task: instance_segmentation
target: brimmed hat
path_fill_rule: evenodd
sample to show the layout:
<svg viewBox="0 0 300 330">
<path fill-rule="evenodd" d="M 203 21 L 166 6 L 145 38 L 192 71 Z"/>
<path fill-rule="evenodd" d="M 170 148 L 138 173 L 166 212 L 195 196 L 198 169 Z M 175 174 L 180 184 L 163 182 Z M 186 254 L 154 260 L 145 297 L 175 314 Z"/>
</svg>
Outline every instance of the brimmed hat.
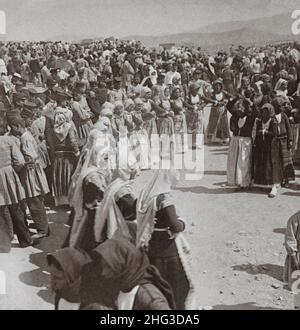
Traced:
<svg viewBox="0 0 300 330">
<path fill-rule="evenodd" d="M 56 87 L 55 89 L 54 87 L 55 97 L 58 100 L 67 100 L 72 98 L 72 95 L 68 93 L 62 89 L 58 87 Z"/>
<path fill-rule="evenodd" d="M 31 120 L 34 116 L 34 111 L 31 110 L 27 108 L 24 108 L 21 113 L 21 117 L 24 119 L 30 118 Z"/>
<path fill-rule="evenodd" d="M 31 110 L 36 109 L 38 107 L 36 103 L 27 101 L 26 100 L 23 104 L 23 108 L 25 108 Z"/>
<path fill-rule="evenodd" d="M 48 89 L 49 88 L 45 88 L 38 86 L 34 86 L 36 87 L 32 87 L 28 89 L 29 93 L 34 94 L 41 94 L 45 93 Z"/>
<path fill-rule="evenodd" d="M 25 97 L 24 93 L 14 93 L 13 96 L 13 101 L 16 102 L 24 102 L 26 99 L 26 95 Z"/>
</svg>

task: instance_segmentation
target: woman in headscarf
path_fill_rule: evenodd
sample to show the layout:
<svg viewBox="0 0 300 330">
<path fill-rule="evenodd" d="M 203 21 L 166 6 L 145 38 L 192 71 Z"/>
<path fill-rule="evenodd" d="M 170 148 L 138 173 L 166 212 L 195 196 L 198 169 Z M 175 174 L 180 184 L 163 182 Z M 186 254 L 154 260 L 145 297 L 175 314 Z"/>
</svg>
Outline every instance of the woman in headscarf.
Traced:
<svg viewBox="0 0 300 330">
<path fill-rule="evenodd" d="M 115 139 L 118 141 L 121 135 L 123 136 L 126 135 L 127 137 L 127 128 L 125 124 L 124 111 L 124 106 L 122 102 L 120 101 L 116 101 L 114 105 L 113 111 L 113 115 L 111 121 L 113 134 Z"/>
<path fill-rule="evenodd" d="M 231 97 L 227 92 L 223 90 L 223 83 L 222 79 L 217 79 L 213 84 L 213 91 L 212 98 L 213 105 L 211 108 L 209 119 L 209 123 L 207 129 L 207 135 L 209 140 L 213 142 L 219 141 L 223 144 L 227 143 L 230 137 L 226 105 L 227 102 Z"/>
<path fill-rule="evenodd" d="M 149 156 L 150 148 L 148 135 L 146 130 L 144 127 L 144 121 L 142 115 L 143 111 L 144 103 L 139 97 L 134 100 L 134 110 L 132 114 L 132 119 L 135 126 L 134 131 L 130 133 L 129 140 L 138 165 L 141 170 L 149 168 Z"/>
<path fill-rule="evenodd" d="M 114 109 L 114 115 L 112 119 L 112 124 L 113 134 L 117 142 L 117 167 L 120 176 L 133 174 L 133 177 L 138 170 L 138 163 L 136 158 L 134 149 L 132 148 L 130 140 L 128 138 L 128 129 L 132 129 L 133 123 L 130 119 L 125 113 L 123 104 L 120 102 L 116 102 Z"/>
<path fill-rule="evenodd" d="M 177 88 L 173 89 L 170 102 L 172 111 L 173 111 L 174 115 L 173 119 L 174 123 L 174 131 L 176 142 L 176 146 L 175 150 L 179 153 L 183 153 L 187 151 L 188 150 L 187 135 L 187 126 L 186 122 L 184 105 L 184 101 L 182 97 L 181 90 L 180 88 Z"/>
<path fill-rule="evenodd" d="M 282 78 L 280 78 L 277 82 L 275 86 L 274 91 L 275 91 L 277 96 L 280 96 L 287 97 L 288 93 L 288 81 Z"/>
<path fill-rule="evenodd" d="M 102 243 L 108 239 L 121 237 L 129 240 L 133 240 L 134 232 L 130 230 L 126 222 L 127 214 L 135 213 L 133 209 L 135 204 L 133 201 L 135 200 L 131 185 L 128 179 L 125 179 L 117 175 L 117 178 L 111 182 L 105 191 L 100 205 L 96 211 L 94 229 L 94 236 L 97 243 Z M 126 195 L 130 201 L 130 210 L 123 209 L 123 214 L 119 206 L 123 202 L 119 201 Z M 134 220 L 130 215 L 128 222 Z"/>
<path fill-rule="evenodd" d="M 82 270 L 84 266 L 92 261 L 88 254 L 84 251 L 73 248 L 64 248 L 57 251 L 51 254 L 47 255 L 47 260 L 50 270 L 51 277 L 50 278 L 50 284 L 51 288 L 55 293 L 55 310 L 61 309 L 62 299 L 70 303 L 76 304 L 76 308 L 77 310 L 81 302 L 80 291 L 81 293 L 81 278 Z"/>
<path fill-rule="evenodd" d="M 239 96 L 227 103 L 227 110 L 230 112 L 232 116 L 230 120 L 230 128 L 233 134 L 229 146 L 227 162 L 227 184 L 230 186 L 238 186 L 238 190 L 246 189 L 250 187 L 252 178 L 251 172 L 252 160 L 252 149 L 253 145 L 252 140 L 252 131 L 258 112 L 255 105 L 250 101 L 252 100 Z"/>
<path fill-rule="evenodd" d="M 175 308 L 174 300 L 171 288 L 166 281 L 162 279 L 158 270 L 150 264 L 146 254 L 142 250 L 137 248 L 127 240 L 123 239 L 109 239 L 91 252 L 90 256 L 93 261 L 83 267 L 82 273 L 81 290 L 81 297 L 87 304 L 97 302 L 103 305 L 114 309 L 123 310 L 167 310 Z"/>
<path fill-rule="evenodd" d="M 155 113 L 153 105 L 153 101 L 151 100 L 152 94 L 151 88 L 145 87 L 142 89 L 141 96 L 141 100 L 143 101 L 142 116 L 144 123 L 143 127 L 145 128 L 148 134 L 149 138 L 151 140 L 151 136 L 157 134 L 157 129 L 155 117 Z"/>
<path fill-rule="evenodd" d="M 170 87 L 166 86 L 163 90 L 163 96 L 155 98 L 155 102 L 154 109 L 156 110 L 157 120 L 157 126 L 158 132 L 160 139 L 160 155 L 162 159 L 173 160 L 174 158 L 174 125 L 173 119 L 174 115 L 173 111 L 171 110 L 170 95 Z"/>
<path fill-rule="evenodd" d="M 203 148 L 204 142 L 204 109 L 205 105 L 199 93 L 201 86 L 196 81 L 189 86 L 189 93 L 185 105 L 187 109 L 186 116 L 188 128 L 188 132 L 192 134 L 192 149 L 199 149 Z"/>
<path fill-rule="evenodd" d="M 141 114 L 143 121 L 143 127 L 146 131 L 148 136 L 150 151 L 148 157 L 149 157 L 149 161 L 157 163 L 158 159 L 152 159 L 152 157 L 158 157 L 159 153 L 159 139 L 156 122 L 156 118 L 155 107 L 154 103 L 151 98 L 152 97 L 152 93 L 151 88 L 145 87 L 142 89 L 141 98 L 143 105 L 141 110 Z"/>
<path fill-rule="evenodd" d="M 72 110 L 73 114 L 73 120 L 77 130 L 79 147 L 83 147 L 85 144 L 87 140 L 87 138 L 93 126 L 92 119 L 91 121 L 92 114 L 89 108 L 83 108 L 80 102 L 82 97 L 77 91 L 73 91 L 73 97 L 74 99 L 71 105 Z"/>
<path fill-rule="evenodd" d="M 72 175 L 76 167 L 77 159 L 79 157 L 80 153 L 75 129 L 70 122 L 68 116 L 63 112 L 56 112 L 54 117 L 53 138 L 53 148 L 55 158 L 53 166 L 53 173 L 52 192 L 54 196 L 56 206 L 63 205 L 68 205 L 68 199 L 67 197 Z"/>
<path fill-rule="evenodd" d="M 136 243 L 137 247 L 144 247 L 147 249 L 149 258 L 151 263 L 158 268 L 163 278 L 168 281 L 173 290 L 176 305 L 176 309 L 191 309 L 195 308 L 194 293 L 194 287 L 190 272 L 190 263 L 189 261 L 190 251 L 189 247 L 181 233 L 185 227 L 183 220 L 178 217 L 173 200 L 170 195 L 171 185 L 174 178 L 174 174 L 167 171 L 156 171 L 150 181 L 141 192 L 137 202 L 137 232 Z"/>
<path fill-rule="evenodd" d="M 266 103 L 262 108 L 260 117 L 256 119 L 253 132 L 254 147 L 253 154 L 253 174 L 254 184 L 273 187 L 268 197 L 273 198 L 277 195 L 277 191 L 282 179 L 281 174 L 281 170 L 279 165 L 280 161 L 280 156 L 278 150 L 276 147 L 276 138 L 278 135 L 278 123 L 275 117 L 275 111 L 273 105 Z"/>
<path fill-rule="evenodd" d="M 275 117 L 277 122 L 278 128 L 278 134 L 276 138 L 276 147 L 280 156 L 280 158 L 273 161 L 279 161 L 278 163 L 281 173 L 281 185 L 286 186 L 290 180 L 295 180 L 295 172 L 292 159 L 293 141 L 293 132 L 290 123 L 289 119 L 286 113 L 288 113 L 291 108 L 290 102 L 287 98 L 278 96 L 273 100 L 273 104 L 275 111 Z"/>
<path fill-rule="evenodd" d="M 83 249 L 88 250 L 96 246 L 93 230 L 96 211 L 102 201 L 104 193 L 112 178 L 112 170 L 109 155 L 110 149 L 101 133 L 97 131 L 93 130 L 90 137 L 87 145 L 79 160 L 76 170 L 73 175 L 69 191 L 69 202 L 72 209 L 72 216 L 71 220 L 72 226 L 70 233 L 69 243 L 71 247 L 79 247 Z"/>
</svg>

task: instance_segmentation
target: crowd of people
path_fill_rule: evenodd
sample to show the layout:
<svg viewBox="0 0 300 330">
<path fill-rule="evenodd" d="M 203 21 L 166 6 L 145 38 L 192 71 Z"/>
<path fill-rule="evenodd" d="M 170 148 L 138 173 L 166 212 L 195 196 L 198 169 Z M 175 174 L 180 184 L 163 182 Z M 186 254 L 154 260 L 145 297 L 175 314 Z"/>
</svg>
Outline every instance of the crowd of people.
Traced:
<svg viewBox="0 0 300 330">
<path fill-rule="evenodd" d="M 300 159 L 300 45 L 288 43 L 261 47 L 231 47 L 228 52 L 221 50 L 212 57 L 199 48 L 182 47 L 164 48 L 146 48 L 139 42 L 110 39 L 78 44 L 59 42 L 10 42 L 2 45 L 0 51 L 0 243 L 2 252 L 9 252 L 14 233 L 23 249 L 50 235 L 46 209 L 53 206 L 71 208 L 70 231 L 60 250 L 47 257 L 52 276 L 52 287 L 57 293 L 56 308 L 62 298 L 80 305 L 81 309 L 186 309 L 195 307 L 194 285 L 190 270 L 190 251 L 182 233 L 186 222 L 179 216 L 169 191 L 179 176 L 173 163 L 168 170 L 159 168 L 137 197 L 130 184 L 138 174 L 165 159 L 172 163 L 175 154 L 183 155 L 194 149 L 203 149 L 205 144 L 229 145 L 227 168 L 227 185 L 236 187 L 238 191 L 250 189 L 252 185 L 270 187 L 269 197 L 274 199 L 280 186 L 288 186 L 295 178 L 294 164 Z M 299 269 L 299 250 L 293 248 L 292 269 Z M 31 235 L 27 223 L 28 218 L 34 222 L 36 233 Z M 208 123 L 204 114 L 210 110 Z M 289 233 L 296 227 L 293 221 Z"/>
</svg>

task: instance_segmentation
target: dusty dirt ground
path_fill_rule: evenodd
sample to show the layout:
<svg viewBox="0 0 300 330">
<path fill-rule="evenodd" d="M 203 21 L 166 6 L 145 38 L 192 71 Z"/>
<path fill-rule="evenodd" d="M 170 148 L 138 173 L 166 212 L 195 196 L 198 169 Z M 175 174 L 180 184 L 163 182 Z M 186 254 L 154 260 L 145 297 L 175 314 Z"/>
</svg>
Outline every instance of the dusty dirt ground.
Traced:
<svg viewBox="0 0 300 330">
<path fill-rule="evenodd" d="M 248 192 L 237 193 L 231 188 L 223 187 L 226 180 L 226 163 L 228 146 L 205 146 L 205 170 L 203 178 L 198 181 L 189 181 L 181 180 L 173 191 L 173 195 L 180 213 L 187 221 L 186 236 L 191 246 L 193 257 L 193 271 L 196 282 L 199 309 L 293 309 L 293 295 L 285 289 L 282 279 L 283 266 L 286 254 L 283 246 L 285 229 L 288 218 L 299 210 L 299 187 L 296 180 L 289 189 L 281 189 L 279 195 L 274 199 L 268 199 L 266 191 L 256 188 Z M 48 287 L 49 275 L 45 260 L 46 254 L 60 247 L 68 231 L 66 211 L 61 210 L 48 211 L 51 233 L 50 237 L 45 239 L 37 246 L 19 250 L 16 243 L 10 254 L 0 256 L 0 270 L 4 271 L 6 276 L 6 294 L 0 294 L 0 309 L 53 309 L 53 295 Z M 151 171 L 144 171 L 136 180 L 137 191 L 151 178 Z M 300 172 L 296 172 L 299 181 Z"/>
</svg>

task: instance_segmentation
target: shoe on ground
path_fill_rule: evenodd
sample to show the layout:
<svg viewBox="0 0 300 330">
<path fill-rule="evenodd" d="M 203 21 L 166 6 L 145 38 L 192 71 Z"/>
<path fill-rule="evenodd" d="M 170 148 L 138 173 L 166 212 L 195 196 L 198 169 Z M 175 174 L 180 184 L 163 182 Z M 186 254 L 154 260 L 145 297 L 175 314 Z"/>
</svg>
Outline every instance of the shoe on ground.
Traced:
<svg viewBox="0 0 300 330">
<path fill-rule="evenodd" d="M 34 240 L 38 240 L 49 236 L 50 232 L 49 230 L 47 234 L 39 233 L 37 233 L 31 236 L 32 239 Z"/>
<path fill-rule="evenodd" d="M 33 240 L 27 243 L 19 244 L 20 248 L 26 248 L 32 246 L 36 245 L 35 244 L 35 241 Z"/>
</svg>

